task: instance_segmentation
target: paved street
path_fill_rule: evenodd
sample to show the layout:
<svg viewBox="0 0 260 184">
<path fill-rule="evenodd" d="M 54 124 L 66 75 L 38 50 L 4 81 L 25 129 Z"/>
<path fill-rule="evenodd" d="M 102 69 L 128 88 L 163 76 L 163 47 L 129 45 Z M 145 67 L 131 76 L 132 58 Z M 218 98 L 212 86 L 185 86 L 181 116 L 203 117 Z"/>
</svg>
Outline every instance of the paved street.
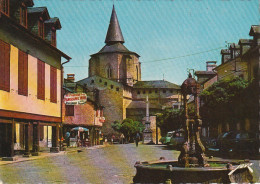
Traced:
<svg viewBox="0 0 260 184">
<path fill-rule="evenodd" d="M 43 158 L 40 159 L 0 166 L 0 178 L 3 183 L 110 183 L 131 183 L 135 172 L 134 163 L 139 160 L 143 161 L 148 160 L 157 160 L 160 156 L 164 156 L 167 159 L 177 159 L 179 152 L 172 150 L 166 150 L 163 146 L 147 145 L 140 145 L 136 148 L 134 144 L 127 144 L 123 145 L 117 144 L 111 146 L 95 149 L 88 149 L 81 152 L 65 153 L 61 155 Z M 260 172 L 258 161 L 255 161 L 254 168 L 256 174 Z"/>
</svg>

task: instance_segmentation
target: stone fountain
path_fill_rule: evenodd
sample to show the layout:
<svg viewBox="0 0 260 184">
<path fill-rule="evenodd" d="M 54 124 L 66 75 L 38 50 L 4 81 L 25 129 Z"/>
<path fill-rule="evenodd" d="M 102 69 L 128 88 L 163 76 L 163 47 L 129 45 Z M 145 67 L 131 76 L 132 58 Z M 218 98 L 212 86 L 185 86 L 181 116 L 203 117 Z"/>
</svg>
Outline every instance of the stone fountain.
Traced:
<svg viewBox="0 0 260 184">
<path fill-rule="evenodd" d="M 224 183 L 237 182 L 235 183 L 253 182 L 252 170 L 250 167 L 251 163 L 247 161 L 238 162 L 224 161 L 207 161 L 204 153 L 205 149 L 200 139 L 199 130 L 202 124 L 199 114 L 198 96 L 200 87 L 196 80 L 189 73 L 189 77 L 182 83 L 181 89 L 184 101 L 185 119 L 183 123 L 183 127 L 185 134 L 185 142 L 181 150 L 178 160 L 165 160 L 163 156 L 158 161 L 142 162 L 138 161 L 135 165 L 137 172 L 133 179 L 134 183 L 205 183 L 212 183 L 210 182 Z M 187 96 L 192 95 L 194 98 L 193 104 L 194 110 L 191 114 L 188 109 Z"/>
</svg>

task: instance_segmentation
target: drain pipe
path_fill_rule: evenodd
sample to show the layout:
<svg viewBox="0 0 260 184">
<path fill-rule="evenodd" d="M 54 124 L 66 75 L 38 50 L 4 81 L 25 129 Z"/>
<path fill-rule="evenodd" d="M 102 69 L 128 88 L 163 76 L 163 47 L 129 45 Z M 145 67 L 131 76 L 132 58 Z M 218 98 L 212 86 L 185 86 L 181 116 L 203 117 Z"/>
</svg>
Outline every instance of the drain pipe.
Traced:
<svg viewBox="0 0 260 184">
<path fill-rule="evenodd" d="M 61 104 L 60 102 L 61 106 L 60 104 L 61 108 L 61 116 L 60 131 L 60 137 L 59 135 L 60 139 L 60 152 L 62 148 L 61 139 L 63 136 L 62 137 L 63 132 L 62 129 L 63 123 L 63 119 L 62 121 L 63 117 L 62 108 L 63 103 L 62 105 L 63 101 L 63 93 L 62 95 L 63 87 L 63 81 L 64 77 L 63 76 L 64 74 L 63 65 L 71 61 L 69 60 L 72 58 L 67 58 L 68 60 L 62 63 L 61 66 L 61 85 L 60 94 L 60 98 Z"/>
</svg>

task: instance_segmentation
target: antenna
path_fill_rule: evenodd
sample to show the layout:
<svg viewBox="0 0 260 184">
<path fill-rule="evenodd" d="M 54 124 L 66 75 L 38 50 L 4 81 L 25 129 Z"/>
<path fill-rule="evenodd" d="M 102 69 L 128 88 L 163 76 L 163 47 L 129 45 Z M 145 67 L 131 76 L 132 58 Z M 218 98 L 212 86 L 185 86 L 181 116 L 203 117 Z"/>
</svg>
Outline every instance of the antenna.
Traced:
<svg viewBox="0 0 260 184">
<path fill-rule="evenodd" d="M 163 75 L 163 82 L 165 80 L 164 77 L 164 72 Z"/>
</svg>

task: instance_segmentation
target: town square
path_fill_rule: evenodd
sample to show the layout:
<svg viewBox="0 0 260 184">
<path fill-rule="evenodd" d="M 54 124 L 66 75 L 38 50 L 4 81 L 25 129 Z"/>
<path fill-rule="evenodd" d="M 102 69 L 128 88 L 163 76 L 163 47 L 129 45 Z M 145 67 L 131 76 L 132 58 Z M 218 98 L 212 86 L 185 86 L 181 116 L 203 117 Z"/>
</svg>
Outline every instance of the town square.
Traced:
<svg viewBox="0 0 260 184">
<path fill-rule="evenodd" d="M 247 183 L 260 182 L 260 44 L 259 1 L 251 0 L 130 0 L 0 0 L 0 183 L 196 183 Z"/>
</svg>

